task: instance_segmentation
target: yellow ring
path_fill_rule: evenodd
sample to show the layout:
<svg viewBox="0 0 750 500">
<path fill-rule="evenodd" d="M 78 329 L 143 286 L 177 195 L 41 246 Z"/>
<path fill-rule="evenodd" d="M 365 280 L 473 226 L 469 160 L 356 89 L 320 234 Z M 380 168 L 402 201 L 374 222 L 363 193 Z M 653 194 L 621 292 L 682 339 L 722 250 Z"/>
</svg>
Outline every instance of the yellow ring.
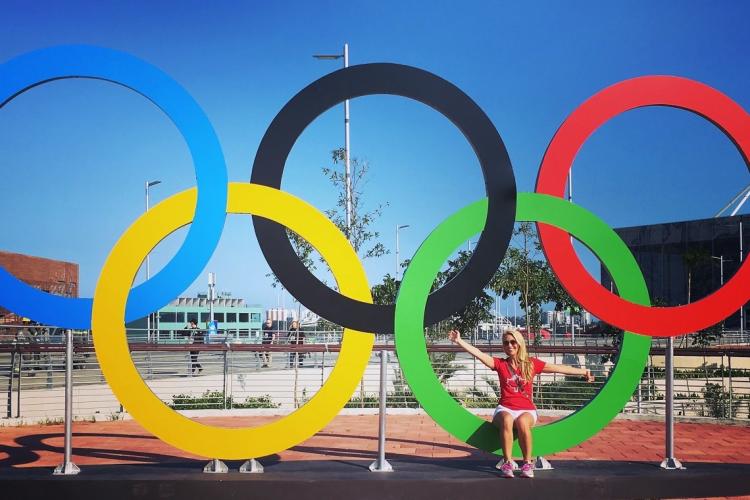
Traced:
<svg viewBox="0 0 750 500">
<path fill-rule="evenodd" d="M 167 406 L 153 393 L 140 376 L 131 358 L 124 325 L 125 307 L 129 291 L 137 271 L 145 257 L 160 241 L 175 230 L 191 222 L 194 213 L 197 191 L 193 188 L 166 199 L 141 216 L 119 239 L 106 260 L 95 290 L 92 315 L 93 341 L 102 372 L 115 395 L 127 410 L 142 426 L 162 440 L 182 450 L 208 458 L 241 459 L 266 456 L 295 446 L 323 428 L 349 400 L 364 372 L 370 357 L 374 339 L 373 334 L 345 329 L 339 359 L 326 382 L 310 401 L 289 415 L 277 421 L 255 428 L 221 428 L 198 423 L 176 412 Z M 372 302 L 366 275 L 359 259 L 347 240 L 331 221 L 309 204 L 287 193 L 256 184 L 230 183 L 227 205 L 227 213 L 254 214 L 278 222 L 307 239 L 326 260 L 342 293 L 356 300 Z"/>
</svg>

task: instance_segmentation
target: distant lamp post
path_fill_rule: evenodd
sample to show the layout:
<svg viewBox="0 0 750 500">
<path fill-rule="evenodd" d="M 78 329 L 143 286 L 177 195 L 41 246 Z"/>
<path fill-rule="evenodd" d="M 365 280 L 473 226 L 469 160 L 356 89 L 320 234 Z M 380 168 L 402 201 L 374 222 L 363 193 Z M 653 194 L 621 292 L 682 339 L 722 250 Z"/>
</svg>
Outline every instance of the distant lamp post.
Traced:
<svg viewBox="0 0 750 500">
<path fill-rule="evenodd" d="M 350 158 L 350 133 L 349 129 L 350 125 L 349 98 L 344 103 L 344 108 L 345 114 L 344 118 L 345 134 L 345 145 L 344 149 L 345 163 L 345 179 L 346 201 L 346 217 L 347 239 L 349 239 L 351 234 L 352 214 L 352 200 L 351 181 Z M 332 60 L 343 59 L 344 68 L 349 67 L 348 48 L 348 43 L 344 43 L 343 54 L 323 54 L 313 55 L 314 58 L 321 60 Z"/>
<path fill-rule="evenodd" d="M 145 211 L 148 212 L 150 207 L 149 194 L 150 188 L 157 185 L 163 181 L 157 180 L 150 181 L 145 181 Z M 151 343 L 151 324 L 152 312 L 147 317 L 147 341 Z M 146 257 L 146 280 L 150 279 L 150 251 Z"/>
<path fill-rule="evenodd" d="M 396 237 L 395 266 L 396 264 L 395 273 L 395 280 L 399 280 L 400 271 L 399 242 L 399 230 L 407 228 L 411 226 L 407 224 L 408 225 L 396 225 Z"/>
<path fill-rule="evenodd" d="M 724 263 L 727 262 L 732 262 L 732 260 L 728 259 L 724 259 L 723 254 L 719 256 L 713 256 L 712 254 L 711 258 L 719 261 L 720 267 L 720 286 L 724 286 Z M 740 320 L 742 323 L 742 312 L 740 315 Z"/>
<path fill-rule="evenodd" d="M 731 262 L 731 260 L 725 259 L 724 260 L 723 255 L 719 255 L 721 256 L 711 256 L 711 258 L 719 261 L 720 265 L 720 285 L 722 285 L 723 287 L 724 281 L 724 262 Z"/>
</svg>

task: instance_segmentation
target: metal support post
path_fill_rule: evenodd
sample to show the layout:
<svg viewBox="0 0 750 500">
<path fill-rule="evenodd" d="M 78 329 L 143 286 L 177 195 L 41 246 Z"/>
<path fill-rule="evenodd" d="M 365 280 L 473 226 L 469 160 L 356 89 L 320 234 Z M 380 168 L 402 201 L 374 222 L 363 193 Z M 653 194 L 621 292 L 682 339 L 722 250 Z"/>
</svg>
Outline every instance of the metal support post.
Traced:
<svg viewBox="0 0 750 500">
<path fill-rule="evenodd" d="M 379 428 L 378 455 L 377 459 L 369 466 L 369 470 L 375 472 L 392 472 L 393 468 L 385 458 L 385 443 L 386 421 L 387 375 L 387 350 L 380 350 L 380 380 L 379 403 Z"/>
<path fill-rule="evenodd" d="M 240 473 L 264 473 L 264 467 L 255 459 L 250 459 L 243 463 L 239 470 Z"/>
<path fill-rule="evenodd" d="M 674 337 L 667 337 L 667 347 L 665 359 L 666 377 L 666 413 L 665 420 L 666 442 L 666 457 L 661 464 L 661 468 L 670 470 L 677 469 L 684 469 L 680 461 L 675 457 L 674 448 L 674 415 L 673 411 L 674 397 L 674 374 L 673 370 L 674 344 Z"/>
<path fill-rule="evenodd" d="M 321 387 L 324 385 L 325 381 L 325 358 L 326 352 L 324 351 L 322 352 L 321 361 Z M 326 347 L 327 349 L 327 344 Z"/>
<path fill-rule="evenodd" d="M 203 473 L 228 473 L 228 468 L 224 462 L 218 459 L 214 459 L 204 466 Z"/>
<path fill-rule="evenodd" d="M 745 305 L 743 302 L 740 307 L 740 332 L 739 330 L 740 338 L 740 342 L 744 342 L 745 314 L 744 309 Z M 743 246 L 743 224 L 741 220 L 739 223 L 739 260 L 741 266 L 742 264 L 744 255 Z"/>
<path fill-rule="evenodd" d="M 19 351 L 18 375 L 17 379 L 16 410 L 16 418 L 21 418 L 21 394 L 22 384 L 23 362 L 23 353 Z"/>
<path fill-rule="evenodd" d="M 73 345 L 72 330 L 68 329 L 66 332 L 66 361 L 65 384 L 65 408 L 64 412 L 65 416 L 64 431 L 64 460 L 62 464 L 55 468 L 53 475 L 74 475 L 79 473 L 80 469 L 71 461 L 72 451 L 72 421 L 73 417 L 72 412 L 73 384 L 72 375 L 73 353 Z"/>
<path fill-rule="evenodd" d="M 728 367 L 729 371 L 728 380 L 728 388 L 729 392 L 728 405 L 728 418 L 733 418 L 733 399 L 732 376 L 732 370 L 731 355 L 728 355 Z"/>
<path fill-rule="evenodd" d="M 223 392 L 222 390 L 223 398 L 223 409 L 226 410 L 227 408 L 227 403 L 228 397 L 227 393 L 228 385 L 228 351 L 226 348 L 223 352 Z"/>
<path fill-rule="evenodd" d="M 638 382 L 637 391 L 636 406 L 637 414 L 640 414 L 641 412 L 642 389 L 642 375 Z"/>
<path fill-rule="evenodd" d="M 15 375 L 15 371 L 16 351 L 14 350 L 11 354 L 11 360 L 10 371 L 8 379 L 8 386 L 7 405 L 6 414 L 7 418 L 12 418 L 12 396 L 13 382 Z"/>
<path fill-rule="evenodd" d="M 535 469 L 538 470 L 553 470 L 554 468 L 550 462 L 545 458 L 542 456 L 537 456 L 535 463 Z"/>
</svg>

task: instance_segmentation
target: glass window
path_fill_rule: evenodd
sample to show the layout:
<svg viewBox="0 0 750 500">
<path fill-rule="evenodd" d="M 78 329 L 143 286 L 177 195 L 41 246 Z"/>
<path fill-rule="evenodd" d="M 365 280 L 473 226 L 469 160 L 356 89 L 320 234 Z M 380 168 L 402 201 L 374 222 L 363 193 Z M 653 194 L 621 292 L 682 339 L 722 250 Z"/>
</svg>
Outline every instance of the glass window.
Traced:
<svg viewBox="0 0 750 500">
<path fill-rule="evenodd" d="M 214 316 L 214 320 L 220 323 L 223 323 L 224 321 L 224 313 L 216 313 L 215 311 Z"/>
<path fill-rule="evenodd" d="M 181 323 L 185 323 L 185 313 L 183 312 L 176 312 L 175 314 L 176 318 L 176 322 Z"/>
<path fill-rule="evenodd" d="M 200 321 L 201 323 L 205 323 L 209 321 L 209 313 L 207 312 L 204 312 L 200 313 Z"/>
<path fill-rule="evenodd" d="M 197 324 L 199 321 L 199 316 L 197 312 L 188 312 L 187 315 L 187 321 L 188 323 L 192 321 L 196 322 Z"/>
<path fill-rule="evenodd" d="M 239 313 L 239 322 L 242 323 L 247 323 L 248 321 L 248 313 Z"/>
<path fill-rule="evenodd" d="M 159 321 L 164 322 L 168 322 L 172 323 L 176 321 L 176 316 L 174 312 L 165 312 L 163 311 L 159 313 Z"/>
<path fill-rule="evenodd" d="M 237 313 L 227 313 L 226 316 L 226 322 L 229 323 L 235 323 L 237 320 Z"/>
<path fill-rule="evenodd" d="M 256 322 L 260 322 L 260 313 L 251 313 L 251 321 Z"/>
</svg>

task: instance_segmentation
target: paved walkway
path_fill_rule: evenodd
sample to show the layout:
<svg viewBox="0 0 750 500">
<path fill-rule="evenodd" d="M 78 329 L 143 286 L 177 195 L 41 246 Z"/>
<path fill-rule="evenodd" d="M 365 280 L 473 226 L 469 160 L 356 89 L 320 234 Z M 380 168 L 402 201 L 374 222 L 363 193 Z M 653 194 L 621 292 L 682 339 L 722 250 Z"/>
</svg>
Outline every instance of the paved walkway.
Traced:
<svg viewBox="0 0 750 500">
<path fill-rule="evenodd" d="M 134 421 L 74 423 L 73 461 L 80 466 L 96 464 L 184 462 L 191 459 L 204 460 L 171 447 L 151 435 Z M 637 420 L 616 420 L 596 436 L 579 446 L 547 458 L 551 460 L 604 460 L 660 462 L 664 455 L 664 430 L 661 422 Z M 455 439 L 440 428 L 427 415 L 389 415 L 387 423 L 387 457 L 396 460 L 450 459 L 495 460 L 492 455 L 477 450 Z M 339 416 L 314 437 L 274 458 L 282 461 L 309 460 L 369 459 L 375 456 L 377 449 L 377 415 Z M 683 462 L 717 462 L 750 464 L 750 426 L 701 423 L 677 423 L 675 431 L 676 456 Z M 0 467 L 51 467 L 60 463 L 63 449 L 63 425 L 35 425 L 29 426 L 0 428 Z M 206 423 L 230 427 L 259 425 L 279 417 L 212 417 L 199 419 Z"/>
</svg>

